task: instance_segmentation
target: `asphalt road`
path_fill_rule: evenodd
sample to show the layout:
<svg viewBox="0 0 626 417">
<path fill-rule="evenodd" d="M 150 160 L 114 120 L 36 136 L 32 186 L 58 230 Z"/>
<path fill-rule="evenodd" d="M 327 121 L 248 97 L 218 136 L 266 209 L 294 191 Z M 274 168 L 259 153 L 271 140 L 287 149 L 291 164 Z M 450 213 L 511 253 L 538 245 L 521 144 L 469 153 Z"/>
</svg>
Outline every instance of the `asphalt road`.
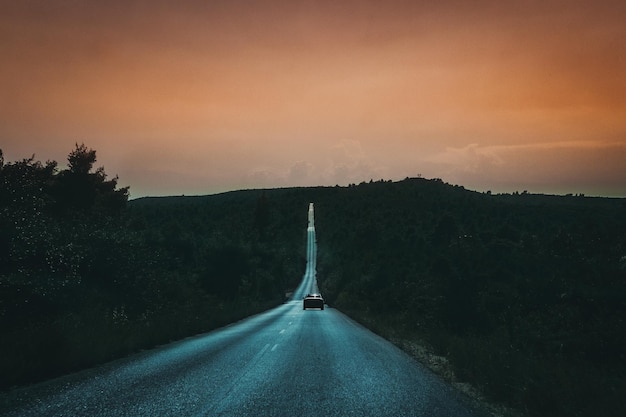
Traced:
<svg viewBox="0 0 626 417">
<path fill-rule="evenodd" d="M 335 309 L 303 311 L 301 298 L 305 293 L 315 289 L 315 233 L 311 208 L 309 214 L 308 239 L 309 266 L 293 300 L 271 310 L 218 330 L 174 343 L 76 374 L 5 394 L 0 399 L 0 415 L 7 416 L 395 416 L 474 416 L 483 414 L 472 410 L 463 397 L 421 365 L 394 346 L 356 323 Z"/>
</svg>

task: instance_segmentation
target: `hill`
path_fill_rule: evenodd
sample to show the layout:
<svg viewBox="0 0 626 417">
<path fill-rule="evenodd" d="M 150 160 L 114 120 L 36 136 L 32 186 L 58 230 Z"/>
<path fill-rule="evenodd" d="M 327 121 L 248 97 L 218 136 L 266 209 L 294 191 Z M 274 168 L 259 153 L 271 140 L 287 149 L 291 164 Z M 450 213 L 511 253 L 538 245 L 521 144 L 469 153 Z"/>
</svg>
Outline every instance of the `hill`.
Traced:
<svg viewBox="0 0 626 417">
<path fill-rule="evenodd" d="M 369 183 L 345 189 L 327 190 L 315 196 L 320 259 L 318 275 L 324 296 L 329 302 L 410 351 L 424 348 L 442 361 L 448 361 L 456 381 L 471 383 L 490 398 L 536 416 L 621 415 L 626 411 L 621 393 L 626 392 L 626 358 L 626 201 L 619 199 L 521 194 L 493 195 L 476 193 L 435 180 L 409 179 L 396 183 Z"/>
<path fill-rule="evenodd" d="M 315 202 L 318 243 L 318 279 L 326 301 L 409 350 L 418 346 L 447 361 L 456 381 L 470 382 L 489 398 L 517 408 L 530 415 L 620 415 L 624 414 L 626 326 L 626 200 L 619 199 L 519 194 L 494 195 L 474 192 L 436 180 L 408 179 L 398 182 L 380 181 L 342 187 L 319 187 L 237 191 L 210 196 L 144 198 L 130 201 L 122 209 L 117 198 L 113 212 L 103 212 L 102 204 L 77 211 L 59 203 L 63 197 L 41 185 L 29 188 L 28 200 L 11 198 L 11 183 L 3 182 L 4 235 L 0 243 L 11 253 L 0 271 L 0 323 L 3 335 L 0 364 L 3 388 L 61 374 L 161 343 L 208 330 L 278 304 L 299 281 L 304 270 L 308 203 Z M 54 166 L 40 166 L 32 172 L 54 176 Z M 33 168 L 33 160 L 22 163 Z"/>
<path fill-rule="evenodd" d="M 621 415 L 625 407 L 620 393 L 625 391 L 626 305 L 626 201 L 622 199 L 518 193 L 495 195 L 474 192 L 436 180 L 417 178 L 397 182 L 379 181 L 344 187 L 322 187 L 243 191 L 214 196 L 188 198 L 178 197 L 133 202 L 130 209 L 155 210 L 157 206 L 200 207 L 211 200 L 211 215 L 233 225 L 255 223 L 247 229 L 261 231 L 267 241 L 295 244 L 301 255 L 307 202 L 315 201 L 318 244 L 318 280 L 327 301 L 408 350 L 425 349 L 447 363 L 457 382 L 469 382 L 489 398 L 534 415 Z M 176 218 L 197 218 L 181 212 Z M 258 216 L 261 200 L 266 214 Z M 300 277 L 294 265 L 294 277 Z"/>
</svg>

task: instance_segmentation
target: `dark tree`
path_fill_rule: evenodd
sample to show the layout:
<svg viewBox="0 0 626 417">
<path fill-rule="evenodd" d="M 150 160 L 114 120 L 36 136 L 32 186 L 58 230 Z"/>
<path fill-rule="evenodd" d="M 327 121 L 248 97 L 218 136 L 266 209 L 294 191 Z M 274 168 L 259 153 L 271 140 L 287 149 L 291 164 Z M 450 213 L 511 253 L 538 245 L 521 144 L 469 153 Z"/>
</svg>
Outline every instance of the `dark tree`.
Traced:
<svg viewBox="0 0 626 417">
<path fill-rule="evenodd" d="M 269 204 L 267 196 L 264 191 L 257 200 L 254 215 L 254 226 L 258 233 L 260 241 L 265 241 L 267 235 L 267 231 L 270 221 L 270 215 Z"/>
<path fill-rule="evenodd" d="M 128 186 L 116 190 L 118 177 L 108 180 L 103 166 L 92 172 L 96 157 L 96 151 L 88 148 L 83 144 L 76 144 L 76 148 L 68 155 L 69 168 L 60 172 L 57 178 L 55 193 L 58 208 L 61 212 L 70 213 L 77 211 L 85 213 L 95 211 L 99 214 L 119 214 L 120 210 L 124 208 L 128 199 Z"/>
<path fill-rule="evenodd" d="M 76 149 L 71 152 L 68 156 L 69 168 L 70 173 L 77 175 L 88 175 L 96 161 L 96 150 L 88 149 L 84 144 L 78 145 L 76 142 Z"/>
<path fill-rule="evenodd" d="M 40 209 L 43 202 L 47 199 L 45 194 L 48 190 L 54 179 L 57 164 L 53 161 L 48 161 L 45 165 L 38 161 L 34 161 L 34 155 L 30 158 L 17 162 L 4 164 L 0 149 L 0 205 L 32 205 L 35 200 L 39 201 L 37 205 Z"/>
</svg>

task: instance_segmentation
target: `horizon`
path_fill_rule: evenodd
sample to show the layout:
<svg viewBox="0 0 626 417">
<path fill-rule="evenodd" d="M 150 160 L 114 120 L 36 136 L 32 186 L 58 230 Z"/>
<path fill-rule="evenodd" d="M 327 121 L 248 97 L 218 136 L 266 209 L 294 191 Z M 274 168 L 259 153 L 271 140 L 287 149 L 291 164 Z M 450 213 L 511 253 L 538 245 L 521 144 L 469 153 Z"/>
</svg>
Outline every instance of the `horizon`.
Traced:
<svg viewBox="0 0 626 417">
<path fill-rule="evenodd" d="M 495 187 L 495 188 L 486 187 L 484 189 L 472 188 L 460 183 L 452 183 L 442 178 L 436 177 L 429 178 L 418 174 L 414 176 L 407 176 L 401 179 L 377 178 L 379 179 L 370 178 L 366 180 L 356 181 L 344 184 L 325 184 L 291 185 L 267 186 L 239 188 L 210 190 L 206 192 L 192 193 L 150 194 L 134 194 L 132 184 L 127 184 L 120 176 L 118 182 L 118 188 L 125 187 L 129 187 L 129 201 L 145 198 L 174 197 L 199 197 L 216 195 L 233 192 L 263 190 L 270 190 L 296 188 L 332 188 L 336 187 L 347 188 L 363 184 L 381 182 L 388 182 L 397 183 L 407 180 L 420 179 L 428 181 L 441 180 L 444 184 L 452 186 L 461 187 L 468 191 L 486 194 L 499 195 L 528 194 L 534 195 L 557 196 L 577 196 L 595 198 L 615 198 L 619 199 L 626 198 L 626 191 L 623 195 L 599 194 L 587 193 L 580 191 L 572 191 L 568 189 L 560 190 L 555 191 L 554 187 L 549 186 L 544 190 L 530 190 L 524 187 L 512 189 Z M 54 161 L 58 163 L 57 170 L 68 169 L 67 164 L 49 158 L 42 160 L 34 153 L 27 157 L 26 156 L 9 160 L 1 147 L 0 149 L 3 153 L 5 164 L 19 161 L 33 157 L 35 161 L 43 162 L 48 161 Z M 106 166 L 96 163 L 93 167 L 99 166 L 103 167 L 108 178 L 114 177 L 118 174 L 112 174 L 106 170 Z M 579 189 L 581 187 L 573 187 Z"/>
<path fill-rule="evenodd" d="M 393 0 L 382 3 L 373 0 L 337 2 L 329 1 L 179 1 L 74 2 L 70 0 L 17 2 L 0 0 L 0 53 L 6 58 L 0 70 L 0 145 L 8 162 L 30 157 L 63 163 L 76 142 L 97 151 L 98 163 L 111 177 L 120 176 L 120 186 L 130 186 L 131 197 L 215 194 L 234 190 L 337 185 L 420 176 L 434 178 L 480 192 L 509 193 L 526 191 L 537 194 L 626 197 L 626 29 L 626 3 L 617 0 L 518 2 L 480 0 L 469 5 L 459 0 L 446 0 L 436 3 Z"/>
<path fill-rule="evenodd" d="M 317 188 L 350 188 L 375 183 L 398 183 L 417 179 L 427 181 L 440 181 L 445 185 L 452 187 L 459 187 L 468 192 L 498 196 L 527 195 L 534 196 L 557 197 L 570 197 L 589 198 L 612 199 L 626 199 L 626 197 L 617 196 L 595 195 L 589 195 L 582 193 L 560 193 L 560 194 L 536 192 L 531 192 L 527 190 L 502 191 L 482 190 L 476 190 L 468 188 L 460 184 L 449 183 L 439 178 L 427 178 L 419 176 L 415 177 L 409 177 L 399 180 L 387 180 L 383 179 L 364 181 L 342 185 L 316 185 L 294 186 L 252 188 L 234 189 L 205 194 L 180 194 L 158 195 L 145 195 L 137 197 L 130 196 L 129 201 L 137 200 L 145 198 L 156 198 L 205 197 L 216 196 L 230 193 L 279 190 Z"/>
</svg>

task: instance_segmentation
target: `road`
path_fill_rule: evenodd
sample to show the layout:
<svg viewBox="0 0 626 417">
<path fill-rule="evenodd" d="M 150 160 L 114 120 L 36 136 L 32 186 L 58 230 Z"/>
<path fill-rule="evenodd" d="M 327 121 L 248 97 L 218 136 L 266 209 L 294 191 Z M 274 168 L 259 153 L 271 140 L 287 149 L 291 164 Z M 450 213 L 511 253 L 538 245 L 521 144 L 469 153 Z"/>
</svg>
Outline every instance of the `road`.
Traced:
<svg viewBox="0 0 626 417">
<path fill-rule="evenodd" d="M 315 264 L 316 243 L 312 204 L 309 210 L 307 268 L 303 279 L 292 300 L 274 309 L 212 332 L 193 337 L 79 373 L 5 394 L 0 399 L 0 415 L 13 416 L 328 416 L 434 416 L 459 417 L 483 415 L 471 409 L 463 397 L 421 365 L 394 346 L 353 321 L 335 309 L 303 311 L 301 297 L 316 288 Z"/>
</svg>

